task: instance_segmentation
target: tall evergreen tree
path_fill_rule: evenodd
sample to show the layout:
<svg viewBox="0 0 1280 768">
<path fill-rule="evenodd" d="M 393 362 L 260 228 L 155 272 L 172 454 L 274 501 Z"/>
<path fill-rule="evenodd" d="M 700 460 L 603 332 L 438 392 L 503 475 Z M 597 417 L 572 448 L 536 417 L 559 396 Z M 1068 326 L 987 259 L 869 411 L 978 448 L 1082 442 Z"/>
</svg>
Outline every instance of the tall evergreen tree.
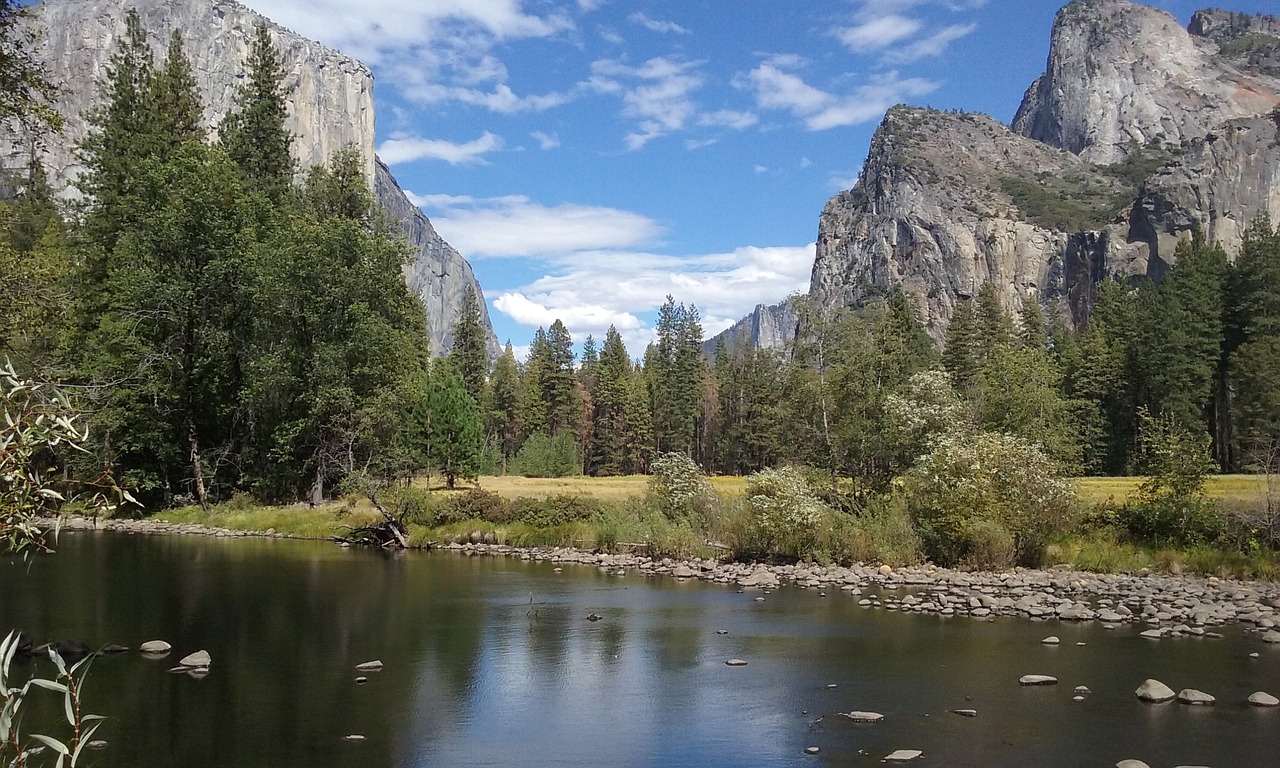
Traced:
<svg viewBox="0 0 1280 768">
<path fill-rule="evenodd" d="M 30 8 L 17 0 L 0 0 L 0 131 L 17 128 L 19 144 L 39 146 L 61 127 L 62 118 L 52 105 L 58 90 L 49 79 L 48 74 L 39 59 L 36 48 L 39 43 L 38 33 L 30 21 L 31 15 Z"/>
<path fill-rule="evenodd" d="M 495 364 L 493 374 L 487 392 L 487 414 L 486 441 L 495 447 L 499 455 L 501 473 L 506 474 L 508 464 L 518 450 L 521 431 L 520 392 L 520 376 L 511 343 L 509 342 Z"/>
<path fill-rule="evenodd" d="M 292 183 L 295 166 L 290 150 L 293 138 L 285 128 L 286 107 L 283 85 L 285 74 L 283 61 L 266 25 L 262 22 L 256 29 L 245 64 L 247 72 L 245 81 L 236 94 L 234 107 L 223 119 L 219 129 L 219 141 L 254 189 L 261 191 L 268 199 L 277 204 L 284 200 Z"/>
<path fill-rule="evenodd" d="M 180 33 L 174 29 L 169 40 L 166 56 L 160 68 L 154 72 L 148 84 L 147 98 L 153 106 L 156 121 L 155 132 L 162 142 L 159 152 L 169 151 L 187 142 L 203 140 L 205 133 L 201 125 L 203 108 L 190 62 L 184 52 Z"/>
<path fill-rule="evenodd" d="M 453 329 L 453 344 L 449 356 L 451 362 L 462 377 L 464 388 L 477 404 L 482 402 L 482 395 L 488 371 L 485 333 L 481 321 L 480 309 L 475 291 L 471 285 L 465 287 L 458 320 Z"/>
<path fill-rule="evenodd" d="M 1232 279 L 1232 325 L 1228 347 L 1229 406 L 1234 434 L 1232 442 L 1239 466 L 1252 466 L 1272 472 L 1280 471 L 1280 230 L 1274 230 L 1266 220 L 1258 220 L 1246 233 Z"/>
<path fill-rule="evenodd" d="M 453 490 L 458 478 L 473 479 L 478 476 L 481 458 L 482 438 L 482 426 L 478 408 L 466 389 L 461 376 L 449 359 L 437 360 L 432 367 L 428 401 L 427 455 L 429 466 L 444 475 L 447 488 Z"/>
<path fill-rule="evenodd" d="M 946 332 L 942 356 L 942 363 L 957 388 L 963 390 L 973 385 L 977 378 L 982 362 L 982 337 L 973 303 L 965 299 L 958 299 L 954 308 Z"/>
<path fill-rule="evenodd" d="M 687 308 L 682 304 L 677 305 L 669 294 L 659 310 L 656 326 L 657 342 L 646 353 L 644 370 L 649 383 L 651 412 L 653 416 L 655 448 L 658 452 L 679 451 L 692 455 L 695 441 L 697 409 L 705 374 L 705 362 L 701 351 L 702 329 L 696 307 Z"/>
</svg>

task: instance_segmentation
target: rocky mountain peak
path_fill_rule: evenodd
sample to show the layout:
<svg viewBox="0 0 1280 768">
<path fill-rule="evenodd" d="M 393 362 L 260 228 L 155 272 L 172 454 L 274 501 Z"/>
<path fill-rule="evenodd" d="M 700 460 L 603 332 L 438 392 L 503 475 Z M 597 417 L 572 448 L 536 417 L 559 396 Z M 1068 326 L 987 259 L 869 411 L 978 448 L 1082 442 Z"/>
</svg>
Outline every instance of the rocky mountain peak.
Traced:
<svg viewBox="0 0 1280 768">
<path fill-rule="evenodd" d="M 1247 71 L 1280 78 L 1280 17 L 1258 14 L 1253 15 L 1217 9 L 1198 10 L 1192 17 L 1188 30 L 1193 35 L 1211 40 L 1219 46 L 1219 54 Z"/>
<path fill-rule="evenodd" d="M 1239 67 L 1212 39 L 1183 30 L 1174 17 L 1161 10 L 1125 0 L 1076 0 L 1061 8 L 1053 26 L 1046 72 L 1029 87 L 1013 121 L 1013 129 L 1020 134 L 1069 151 L 1095 163 L 1114 163 L 1126 159 L 1138 148 L 1162 144 L 1177 145 L 1203 135 L 1226 120 L 1268 112 L 1280 103 L 1280 88 L 1274 80 Z"/>
</svg>

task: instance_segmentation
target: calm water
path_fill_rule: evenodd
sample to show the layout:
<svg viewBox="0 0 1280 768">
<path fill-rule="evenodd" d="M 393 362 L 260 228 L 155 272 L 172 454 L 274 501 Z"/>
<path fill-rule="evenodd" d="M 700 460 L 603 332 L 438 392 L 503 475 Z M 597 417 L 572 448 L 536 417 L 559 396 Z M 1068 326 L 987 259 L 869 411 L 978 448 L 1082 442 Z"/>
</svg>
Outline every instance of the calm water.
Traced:
<svg viewBox="0 0 1280 768">
<path fill-rule="evenodd" d="M 1126 756 L 1161 765 L 1280 766 L 1280 711 L 1249 708 L 1243 700 L 1258 688 L 1280 695 L 1280 649 L 1228 627 L 1224 639 L 1145 640 L 1136 628 L 933 617 L 863 609 L 845 593 L 784 588 L 761 602 L 732 588 L 565 566 L 445 554 L 407 553 L 391 556 L 316 543 L 82 534 L 65 535 L 57 556 L 0 568 L 0 631 L 21 626 L 41 640 L 68 637 L 134 646 L 150 638 L 168 639 L 176 648 L 167 661 L 153 661 L 132 653 L 95 660 L 86 692 L 87 709 L 111 717 L 99 733 L 112 744 L 89 763 L 104 768 L 263 766 L 874 766 L 895 748 L 924 749 L 923 766 L 1110 766 Z M 1216 708 L 1141 705 L 1131 692 L 1146 677 L 1158 677 L 1175 689 L 1194 686 L 1220 697 Z M 202 647 L 213 655 L 212 674 L 200 680 L 166 672 L 178 658 Z M 855 708 L 885 713 L 879 724 L 856 724 L 833 714 Z M 1055 674 L 1057 687 L 1020 688 L 1016 678 L 1027 673 Z M 377 658 L 386 668 L 356 686 L 356 663 Z M 1083 703 L 1070 700 L 1079 683 L 1094 691 Z M 972 720 L 947 713 L 953 707 L 979 710 Z M 1048 633 L 1062 637 L 1060 647 L 1039 644 Z M 339 740 L 352 732 L 368 737 L 357 745 Z M 746 668 L 725 666 L 731 656 L 748 660 Z"/>
</svg>

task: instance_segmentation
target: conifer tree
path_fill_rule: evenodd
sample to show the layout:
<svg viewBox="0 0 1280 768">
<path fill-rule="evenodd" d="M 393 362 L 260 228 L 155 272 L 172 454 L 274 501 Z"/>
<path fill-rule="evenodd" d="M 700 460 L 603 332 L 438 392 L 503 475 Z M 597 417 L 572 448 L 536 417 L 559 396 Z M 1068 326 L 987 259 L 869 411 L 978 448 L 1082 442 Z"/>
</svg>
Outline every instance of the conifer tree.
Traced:
<svg viewBox="0 0 1280 768">
<path fill-rule="evenodd" d="M 942 363 L 957 388 L 963 391 L 974 384 L 982 363 L 981 352 L 982 339 L 972 302 L 965 299 L 959 299 L 955 306 L 947 328 L 942 355 Z"/>
<path fill-rule="evenodd" d="M 165 59 L 159 69 L 155 70 L 148 84 L 147 98 L 153 106 L 156 121 L 155 132 L 161 143 L 159 152 L 167 152 L 187 142 L 203 140 L 205 133 L 201 126 L 203 108 L 190 62 L 184 52 L 180 33 L 174 29 L 170 38 Z"/>
<path fill-rule="evenodd" d="M 449 357 L 451 362 L 461 376 L 465 389 L 475 402 L 480 403 L 488 370 L 485 333 L 482 324 L 476 293 L 471 285 L 465 287 L 458 320 L 454 326 L 452 347 Z"/>
<path fill-rule="evenodd" d="M 453 490 L 458 478 L 473 479 L 479 475 L 482 443 L 482 426 L 478 409 L 474 401 L 466 390 L 461 376 L 449 359 L 437 360 L 432 367 L 428 401 L 429 415 L 427 435 L 427 454 L 429 465 L 444 475 L 447 488 Z"/>
<path fill-rule="evenodd" d="M 254 189 L 261 191 L 273 204 L 282 202 L 291 187 L 295 166 L 290 150 L 293 138 L 285 128 L 286 111 L 283 85 L 285 74 L 283 61 L 266 25 L 258 24 L 245 62 L 246 80 L 235 95 L 235 106 L 223 119 L 219 129 L 219 141 Z"/>
<path fill-rule="evenodd" d="M 1234 444 L 1240 465 L 1260 468 L 1272 473 L 1280 471 L 1280 230 L 1274 230 L 1266 220 L 1255 221 L 1246 233 L 1234 272 L 1232 287 L 1233 325 L 1229 347 L 1230 405 Z"/>
<path fill-rule="evenodd" d="M 488 419 L 486 430 L 487 440 L 496 447 L 501 460 L 500 469 L 505 475 L 509 461 L 517 454 L 521 429 L 520 396 L 520 376 L 511 343 L 509 341 L 496 362 L 490 384 L 487 389 Z"/>
</svg>

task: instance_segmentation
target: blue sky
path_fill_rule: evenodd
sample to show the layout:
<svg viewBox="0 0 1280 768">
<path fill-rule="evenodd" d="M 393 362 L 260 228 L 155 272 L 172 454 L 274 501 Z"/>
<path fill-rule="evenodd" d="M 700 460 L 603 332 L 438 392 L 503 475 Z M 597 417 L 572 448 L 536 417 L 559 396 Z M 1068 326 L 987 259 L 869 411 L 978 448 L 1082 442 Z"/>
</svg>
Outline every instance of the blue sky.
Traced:
<svg viewBox="0 0 1280 768">
<path fill-rule="evenodd" d="M 887 107 L 899 102 L 985 112 L 1008 123 L 1026 87 L 1043 71 L 1057 0 L 689 0 L 654 2 L 613 0 L 241 0 L 279 23 L 364 61 L 374 70 L 379 153 L 446 239 L 467 256 L 482 284 L 498 339 L 525 346 L 536 327 L 561 317 L 577 341 L 616 324 L 636 358 L 649 338 L 655 310 L 666 294 L 699 307 L 708 338 L 752 309 L 807 289 L 819 214 L 829 196 L 852 185 L 863 163 L 872 133 Z M 1184 26 L 1200 3 L 1171 0 L 1151 3 L 1174 14 Z M 1226 2 L 1234 10 L 1275 13 L 1275 0 Z"/>
</svg>

